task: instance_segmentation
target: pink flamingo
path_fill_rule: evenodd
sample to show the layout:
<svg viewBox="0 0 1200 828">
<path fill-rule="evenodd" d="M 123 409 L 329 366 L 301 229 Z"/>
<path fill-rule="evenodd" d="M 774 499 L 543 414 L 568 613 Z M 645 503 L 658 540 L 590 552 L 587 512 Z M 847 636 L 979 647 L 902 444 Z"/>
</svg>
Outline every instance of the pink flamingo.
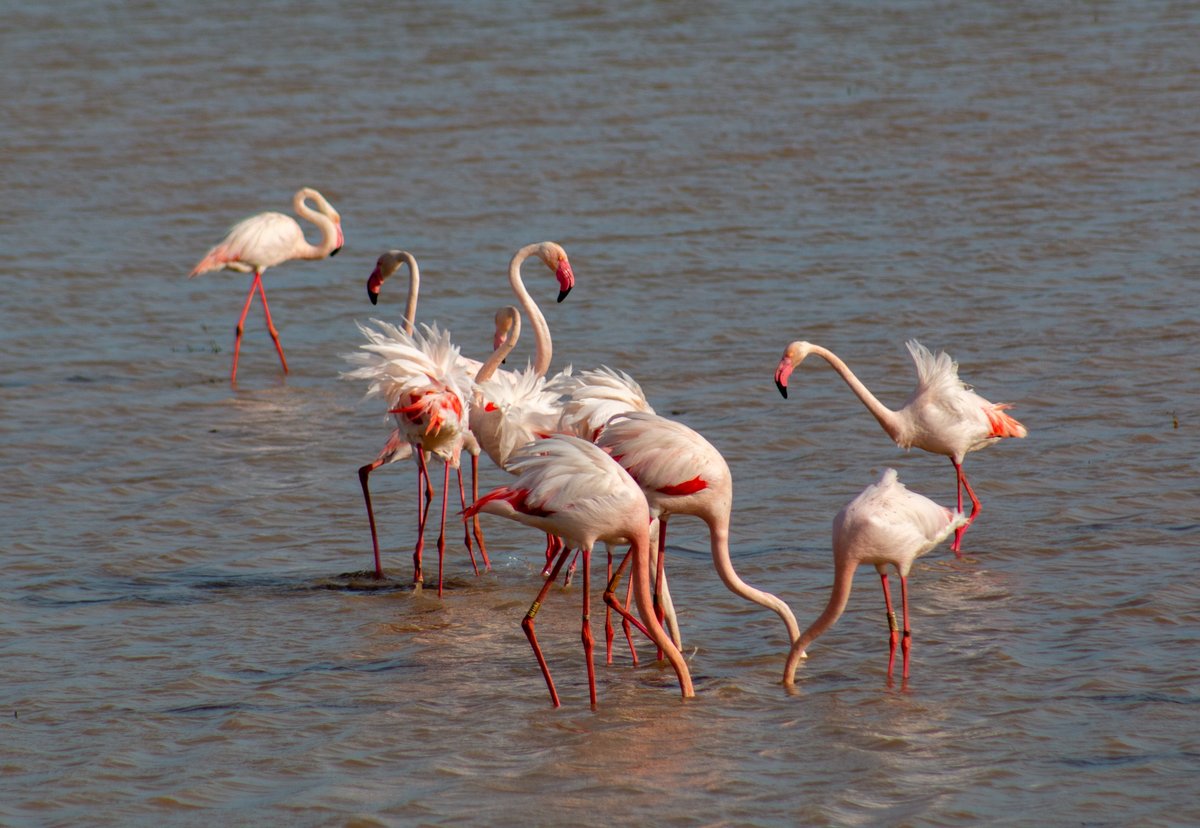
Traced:
<svg viewBox="0 0 1200 828">
<path fill-rule="evenodd" d="M 252 283 L 236 328 L 231 377 L 231 382 L 236 384 L 237 366 L 245 320 L 256 290 L 261 296 L 267 327 L 278 353 L 284 373 L 289 372 L 277 329 L 272 322 L 261 276 L 267 268 L 295 259 L 315 260 L 335 255 L 344 244 L 340 216 L 319 191 L 305 187 L 294 193 L 293 206 L 296 213 L 318 227 L 322 234 L 322 242 L 316 246 L 307 241 L 300 226 L 294 218 L 278 212 L 264 212 L 247 218 L 231 227 L 224 239 L 209 251 L 190 273 L 189 278 L 214 270 L 225 269 L 241 272 L 254 272 Z M 307 200 L 312 200 L 317 206 L 316 212 L 307 206 Z"/>
<path fill-rule="evenodd" d="M 526 260 L 535 257 L 553 271 L 560 288 L 557 301 L 562 302 L 574 286 L 575 278 L 566 251 L 557 242 L 546 241 L 523 246 L 511 258 L 508 270 L 510 287 L 533 327 L 535 342 L 535 360 L 522 377 L 512 372 L 498 372 L 489 387 L 494 393 L 503 393 L 506 387 L 511 392 L 507 398 L 480 400 L 483 404 L 475 408 L 470 425 L 479 445 L 499 467 L 504 468 L 507 456 L 516 446 L 524 443 L 521 433 L 525 427 L 544 431 L 540 411 L 558 395 L 547 391 L 544 378 L 552 359 L 552 339 L 543 313 L 524 285 L 520 270 Z M 406 316 L 410 333 L 416 306 L 419 274 L 415 259 L 401 250 L 380 257 L 367 282 L 368 295 L 373 305 L 377 302 L 384 283 L 402 264 L 407 263 L 410 277 Z M 471 449 L 473 499 L 478 499 L 478 451 Z M 486 553 L 478 520 L 474 518 L 471 523 L 486 560 Z M 362 467 L 368 471 L 388 461 L 387 446 L 374 463 Z M 471 374 L 476 375 L 482 363 L 462 358 Z M 494 341 L 494 348 L 500 348 L 501 332 L 498 328 Z M 517 421 L 527 416 L 532 419 L 523 425 Z M 512 395 L 518 392 L 525 394 L 521 400 Z"/>
<path fill-rule="evenodd" d="M 724 458 L 704 437 L 684 424 L 647 412 L 628 412 L 612 418 L 595 441 L 638 483 L 646 497 L 653 517 L 659 518 L 657 564 L 659 584 L 663 584 L 666 526 L 671 515 L 692 515 L 704 521 L 709 528 L 711 553 L 714 567 L 725 586 L 735 594 L 776 613 L 786 625 L 789 643 L 799 638 L 799 628 L 793 613 L 786 603 L 776 596 L 746 584 L 732 567 L 729 543 L 729 529 L 733 497 L 731 473 Z"/>
<path fill-rule="evenodd" d="M 898 446 L 904 449 L 914 447 L 949 457 L 955 469 L 958 510 L 962 511 L 962 490 L 966 490 L 972 504 L 972 512 L 964 524 L 957 529 L 951 548 L 959 558 L 961 538 L 980 510 L 980 504 L 961 468 L 966 454 L 992 444 L 1003 438 L 1027 436 L 1027 428 L 1005 412 L 1009 405 L 992 403 L 975 393 L 958 378 L 958 365 L 943 351 L 935 357 L 915 339 L 906 343 L 918 373 L 918 384 L 901 410 L 892 410 L 883 405 L 833 352 L 809 342 L 795 341 L 787 346 L 775 374 L 776 387 L 786 399 L 789 374 L 811 353 L 826 360 L 841 376 Z"/>
<path fill-rule="evenodd" d="M 413 335 L 385 322 L 373 320 L 375 328 L 359 325 L 360 330 L 368 341 L 345 359 L 359 367 L 342 375 L 347 378 L 369 380 L 367 396 L 379 396 L 387 401 L 390 413 L 395 414 L 396 432 L 381 456 L 386 463 L 390 448 L 402 442 L 416 445 L 420 480 L 429 481 L 424 455 L 429 451 L 444 461 L 442 508 L 437 546 L 439 559 L 438 597 L 443 589 L 442 575 L 445 545 L 444 535 L 450 467 L 458 468 L 462 449 L 479 451 L 468 425 L 471 378 L 460 361 L 458 347 L 452 344 L 449 333 L 427 325 Z M 421 563 L 427 505 L 419 516 L 417 545 L 414 554 L 414 585 L 424 584 Z M 460 500 L 466 505 L 460 480 Z"/>
<path fill-rule="evenodd" d="M 860 563 L 874 565 L 881 578 L 890 634 L 888 676 L 892 675 L 896 646 L 899 638 L 903 654 L 903 677 L 908 678 L 911 641 L 907 594 L 907 578 L 914 561 L 934 548 L 967 520 L 961 512 L 953 512 L 901 485 L 895 469 L 886 469 L 878 482 L 872 484 L 842 508 L 833 521 L 834 582 L 828 604 L 823 612 L 793 643 L 785 666 L 784 684 L 792 687 L 799 659 L 807 657 L 806 648 L 820 635 L 832 626 L 844 611 L 850 595 L 853 577 Z M 887 568 L 890 563 L 900 575 L 903 622 L 902 639 L 890 597 Z"/>
<path fill-rule="evenodd" d="M 650 518 L 649 507 L 640 487 L 611 457 L 590 442 L 568 435 L 554 435 L 520 448 L 510 461 L 510 468 L 518 474 L 515 482 L 485 495 L 466 510 L 467 515 L 483 512 L 499 515 L 536 528 L 563 539 L 566 545 L 554 568 L 521 623 L 543 672 L 554 706 L 561 704 L 534 630 L 534 619 L 571 548 L 579 548 L 582 559 L 582 634 L 592 707 L 597 704 L 593 656 L 594 643 L 590 627 L 590 555 L 595 542 L 629 543 L 632 558 L 635 602 L 647 633 L 662 650 L 676 671 L 684 699 L 695 696 L 687 664 L 656 618 L 651 592 L 648 555 Z"/>
</svg>

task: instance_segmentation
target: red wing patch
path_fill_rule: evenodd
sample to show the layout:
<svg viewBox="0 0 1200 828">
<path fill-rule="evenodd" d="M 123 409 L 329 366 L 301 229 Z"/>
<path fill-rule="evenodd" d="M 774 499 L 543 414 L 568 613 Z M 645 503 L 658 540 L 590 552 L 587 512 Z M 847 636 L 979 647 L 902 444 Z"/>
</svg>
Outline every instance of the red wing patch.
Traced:
<svg viewBox="0 0 1200 828">
<path fill-rule="evenodd" d="M 693 494 L 707 488 L 708 484 L 699 475 L 694 478 L 681 483 L 668 486 L 661 487 L 657 489 L 659 493 L 670 496 L 681 496 Z"/>
<path fill-rule="evenodd" d="M 989 437 L 1001 438 L 1014 437 L 1026 437 L 1027 429 L 1017 420 L 1003 411 L 1011 406 L 1004 404 L 999 404 L 985 411 L 990 427 Z"/>
</svg>

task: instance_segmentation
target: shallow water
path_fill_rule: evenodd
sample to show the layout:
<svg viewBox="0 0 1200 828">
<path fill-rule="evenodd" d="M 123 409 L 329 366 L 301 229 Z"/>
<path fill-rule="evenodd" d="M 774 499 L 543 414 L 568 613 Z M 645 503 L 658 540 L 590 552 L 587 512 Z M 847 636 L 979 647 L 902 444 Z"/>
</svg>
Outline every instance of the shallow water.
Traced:
<svg viewBox="0 0 1200 828">
<path fill-rule="evenodd" d="M 4 239 L 0 317 L 0 542 L 3 546 L 0 821 L 10 825 L 129 824 L 462 825 L 659 823 L 669 825 L 1183 825 L 1197 822 L 1197 594 L 1191 564 L 1200 534 L 1197 260 L 1200 14 L 1184 5 L 764 5 L 479 3 L 450 13 L 408 4 L 211 6 L 77 2 L 10 12 L 2 43 Z M 420 259 L 424 281 L 419 317 L 448 326 L 469 355 L 489 348 L 491 311 L 512 301 L 503 275 L 514 249 L 547 238 L 564 244 L 579 282 L 561 306 L 548 273 L 525 269 L 555 335 L 555 367 L 608 364 L 635 374 L 658 411 L 699 429 L 727 456 L 736 482 L 732 540 L 741 576 L 789 601 L 803 626 L 823 608 L 831 578 L 828 526 L 837 509 L 890 464 L 910 487 L 950 504 L 954 472 L 943 458 L 897 450 L 831 370 L 805 362 L 782 401 L 771 378 L 785 344 L 801 337 L 833 348 L 886 403 L 901 405 L 914 380 L 904 340 L 948 350 L 982 395 L 1010 403 L 1031 434 L 972 455 L 965 466 L 984 505 L 959 561 L 944 546 L 918 562 L 910 581 L 915 646 L 910 680 L 887 681 L 885 624 L 874 575 L 863 571 L 845 616 L 811 650 L 791 694 L 779 684 L 787 639 L 776 617 L 729 594 L 713 574 L 703 528 L 682 518 L 672 523 L 671 577 L 698 697 L 681 704 L 672 672 L 619 649 L 612 666 L 599 666 L 600 707 L 589 710 L 578 636 L 578 583 L 552 596 L 537 622 L 564 704 L 554 710 L 518 623 L 539 585 L 540 536 L 494 518 L 485 523 L 494 570 L 475 578 L 455 533 L 444 599 L 408 589 L 415 479 L 407 463 L 376 472 L 373 481 L 391 581 L 375 585 L 355 468 L 373 458 L 389 432 L 381 410 L 337 375 L 359 340 L 354 321 L 401 314 L 401 284 L 371 308 L 362 287 L 380 251 L 403 246 Z M 260 209 L 284 210 L 300 185 L 317 186 L 342 212 L 347 246 L 334 260 L 283 264 L 264 277 L 292 372 L 284 379 L 257 308 L 250 314 L 236 389 L 228 381 L 232 328 L 249 280 L 239 273 L 184 277 L 229 224 Z M 485 463 L 485 487 L 505 479 Z"/>
</svg>

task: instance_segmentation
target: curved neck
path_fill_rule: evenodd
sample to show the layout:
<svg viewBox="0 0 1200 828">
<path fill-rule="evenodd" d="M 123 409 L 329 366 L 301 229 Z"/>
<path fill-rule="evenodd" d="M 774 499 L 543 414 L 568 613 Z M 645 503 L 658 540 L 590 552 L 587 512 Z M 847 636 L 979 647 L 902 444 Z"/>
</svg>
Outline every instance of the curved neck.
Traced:
<svg viewBox="0 0 1200 828">
<path fill-rule="evenodd" d="M 539 248 L 540 244 L 529 244 L 517 251 L 509 264 L 509 279 L 512 289 L 533 327 L 536 344 L 534 370 L 538 376 L 544 376 L 549 368 L 552 358 L 552 344 L 549 329 L 544 316 L 533 299 L 524 286 L 520 273 L 521 264 Z"/>
<path fill-rule="evenodd" d="M 804 656 L 806 648 L 818 637 L 836 622 L 844 610 L 847 604 L 857 563 L 853 561 L 836 563 L 833 586 L 827 606 L 821 614 L 803 633 L 793 644 L 785 668 L 784 685 L 794 684 L 794 674 L 800 658 Z"/>
<path fill-rule="evenodd" d="M 639 614 L 651 637 L 673 666 L 681 686 L 682 695 L 686 698 L 694 696 L 694 690 L 688 667 L 682 655 L 658 621 L 651 591 L 651 580 L 649 554 L 649 524 L 635 537 L 631 537 L 630 552 L 633 558 L 633 572 L 631 576 L 633 583 L 635 599 Z"/>
<path fill-rule="evenodd" d="M 729 545 L 728 520 L 722 525 L 710 523 L 710 534 L 711 550 L 714 567 L 722 581 L 731 592 L 775 612 L 783 621 L 787 627 L 789 642 L 794 644 L 800 636 L 798 624 L 793 613 L 786 603 L 776 596 L 748 585 L 738 576 L 732 565 Z"/>
<path fill-rule="evenodd" d="M 867 387 L 862 383 L 836 354 L 820 346 L 812 345 L 812 352 L 826 360 L 838 373 L 876 419 L 884 430 L 895 440 L 899 441 L 902 428 L 898 413 L 890 409 L 877 399 Z"/>
<path fill-rule="evenodd" d="M 400 251 L 398 255 L 407 264 L 409 272 L 409 287 L 404 319 L 405 319 L 405 332 L 412 336 L 414 329 L 415 315 L 418 299 L 420 280 L 419 266 L 413 255 L 406 251 Z"/>
<path fill-rule="evenodd" d="M 322 234 L 322 239 L 320 245 L 313 245 L 304 240 L 307 250 L 296 258 L 309 259 L 322 259 L 339 247 L 339 232 L 336 224 L 330 216 L 333 209 L 326 199 L 314 190 L 302 189 L 294 195 L 293 206 L 296 213 L 318 227 Z M 309 197 L 317 204 L 318 210 L 314 211 L 308 207 L 306 201 Z"/>
<path fill-rule="evenodd" d="M 499 366 L 515 347 L 520 337 L 521 325 L 521 317 L 511 306 L 509 310 L 514 312 L 507 315 L 510 323 L 504 339 L 479 369 L 475 377 L 475 383 L 483 383 L 492 377 Z"/>
</svg>

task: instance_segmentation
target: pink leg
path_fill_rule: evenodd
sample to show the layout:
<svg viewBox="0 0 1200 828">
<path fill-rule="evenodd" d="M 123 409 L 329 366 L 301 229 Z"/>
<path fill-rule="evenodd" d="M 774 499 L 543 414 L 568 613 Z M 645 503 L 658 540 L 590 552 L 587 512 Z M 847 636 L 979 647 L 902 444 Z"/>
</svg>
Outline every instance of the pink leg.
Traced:
<svg viewBox="0 0 1200 828">
<path fill-rule="evenodd" d="M 615 635 L 615 631 L 611 619 L 611 607 L 606 604 L 605 611 L 605 630 L 606 652 L 606 664 L 612 665 L 612 648 Z M 606 582 L 612 578 L 613 572 L 611 549 L 607 555 Z"/>
<path fill-rule="evenodd" d="M 445 545 L 445 521 L 447 506 L 450 466 L 446 463 L 444 469 L 443 494 L 439 534 L 437 542 L 438 558 L 438 597 L 442 598 L 443 588 L 443 568 Z"/>
<path fill-rule="evenodd" d="M 665 618 L 665 608 L 663 604 L 661 592 L 665 569 L 665 553 L 667 521 L 667 515 L 662 515 L 659 519 L 659 540 L 653 600 L 655 615 L 661 627 Z M 660 648 L 657 652 L 657 660 L 661 660 L 664 654 Z"/>
<path fill-rule="evenodd" d="M 379 459 L 360 467 L 358 473 L 369 520 L 374 553 L 375 571 L 375 578 L 380 579 L 384 578 L 381 562 L 380 550 L 377 535 L 376 523 L 369 492 L 368 479 L 370 473 L 383 464 L 384 460 Z"/>
<path fill-rule="evenodd" d="M 414 584 L 423 584 L 422 562 L 425 530 L 429 507 L 432 501 L 433 491 L 428 475 L 428 471 L 423 448 L 417 447 L 416 452 L 418 467 L 418 534 L 413 554 L 414 570 Z"/>
<path fill-rule="evenodd" d="M 277 330 L 273 324 L 271 317 L 263 283 L 260 275 L 257 281 L 258 287 L 262 300 L 267 327 L 279 355 L 284 373 L 288 374 L 288 368 Z"/>
<path fill-rule="evenodd" d="M 570 585 L 572 579 L 577 566 L 580 554 L 579 550 L 577 550 L 575 555 L 571 558 L 571 562 L 566 571 L 563 582 L 564 587 Z"/>
<path fill-rule="evenodd" d="M 583 592 L 582 601 L 582 627 L 581 634 L 585 656 L 591 705 L 594 709 L 597 704 L 597 697 L 594 666 L 594 641 L 590 624 L 590 550 L 585 548 L 581 551 L 582 559 L 583 581 L 582 588 Z"/>
<path fill-rule="evenodd" d="M 479 516 L 476 514 L 472 520 L 472 524 L 475 537 L 486 571 L 490 571 L 490 562 L 484 540 Z M 479 480 L 478 475 L 479 457 L 473 454 L 471 458 L 472 470 L 472 489 L 473 497 L 472 502 L 477 502 L 479 498 Z"/>
<path fill-rule="evenodd" d="M 625 569 L 631 560 L 631 556 L 626 554 L 610 579 L 603 595 L 605 603 L 646 636 L 651 637 L 649 632 L 639 619 L 633 616 L 615 597 L 615 590 L 621 579 Z M 636 653 L 634 659 L 636 664 Z"/>
<path fill-rule="evenodd" d="M 880 572 L 889 628 L 889 660 L 887 673 L 890 679 L 893 672 L 895 652 L 899 637 L 899 630 L 890 595 L 888 577 L 887 572 Z"/>
<path fill-rule="evenodd" d="M 255 271 L 250 288 L 235 330 L 235 340 L 231 376 L 231 383 L 236 385 L 236 378 L 240 348 L 244 327 L 244 323 L 249 310 L 257 287 L 260 282 L 261 275 L 259 271 Z"/>
<path fill-rule="evenodd" d="M 561 541 L 554 535 L 546 534 L 546 546 L 545 553 L 546 561 L 542 573 L 543 577 L 548 576 L 549 572 L 558 553 L 561 549 Z"/>
<path fill-rule="evenodd" d="M 911 632 L 909 622 L 909 616 L 907 596 L 907 578 L 902 575 L 901 580 L 903 627 L 901 645 L 903 656 L 903 668 L 902 677 L 906 680 L 909 676 L 909 657 L 911 646 Z"/>
<path fill-rule="evenodd" d="M 957 558 L 961 558 L 961 539 L 981 509 L 981 505 L 969 484 L 960 464 L 952 459 L 956 474 L 957 509 L 961 514 L 963 507 L 962 490 L 966 490 L 972 504 L 972 510 L 965 524 L 955 530 L 955 536 L 950 549 L 955 553 Z"/>
<path fill-rule="evenodd" d="M 465 540 L 464 540 L 475 575 L 478 576 L 479 572 L 473 551 L 470 530 L 470 523 L 464 518 L 464 526 Z M 457 474 L 461 508 L 465 512 L 466 506 L 463 479 L 460 466 Z"/>
<path fill-rule="evenodd" d="M 564 547 L 551 571 L 545 580 L 543 586 L 522 621 L 521 626 L 534 651 L 537 660 L 542 671 L 550 693 L 552 702 L 554 707 L 560 707 L 560 702 L 545 657 L 537 641 L 534 626 L 534 620 L 541 607 L 550 588 L 554 583 L 561 568 L 566 559 L 569 550 Z"/>
</svg>

